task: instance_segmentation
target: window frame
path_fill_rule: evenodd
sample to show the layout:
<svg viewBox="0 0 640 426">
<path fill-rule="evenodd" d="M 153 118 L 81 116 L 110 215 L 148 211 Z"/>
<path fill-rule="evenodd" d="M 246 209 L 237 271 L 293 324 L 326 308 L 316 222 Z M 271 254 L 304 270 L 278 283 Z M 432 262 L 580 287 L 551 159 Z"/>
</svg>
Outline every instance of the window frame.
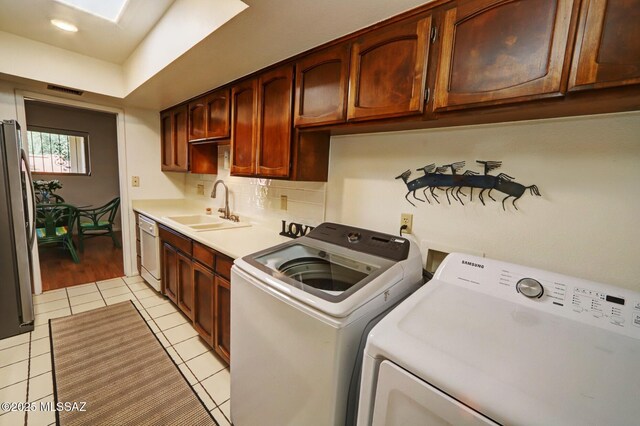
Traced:
<svg viewBox="0 0 640 426">
<path fill-rule="evenodd" d="M 91 176 L 92 172 L 90 152 L 90 140 L 89 133 L 81 131 L 56 128 L 32 125 L 27 125 L 27 132 L 32 131 L 42 133 L 56 134 L 61 135 L 79 137 L 84 137 L 84 153 L 86 168 L 86 173 L 81 173 L 49 172 L 32 170 L 32 175 L 45 175 L 68 176 Z M 29 148 L 29 158 L 33 155 L 30 151 L 29 141 L 27 135 L 27 145 Z"/>
</svg>

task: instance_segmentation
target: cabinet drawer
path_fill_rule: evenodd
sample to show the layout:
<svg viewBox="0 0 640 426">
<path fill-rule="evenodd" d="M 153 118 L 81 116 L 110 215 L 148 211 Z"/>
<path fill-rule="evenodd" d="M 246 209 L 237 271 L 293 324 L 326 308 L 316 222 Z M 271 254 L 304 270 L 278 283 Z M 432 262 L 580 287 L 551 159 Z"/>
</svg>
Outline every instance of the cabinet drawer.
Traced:
<svg viewBox="0 0 640 426">
<path fill-rule="evenodd" d="M 216 259 L 215 251 L 199 243 L 194 241 L 193 244 L 193 258 L 201 263 L 206 266 L 212 269 L 215 267 L 215 257 Z"/>
<path fill-rule="evenodd" d="M 218 254 L 216 258 L 215 272 L 219 275 L 228 280 L 230 280 L 230 271 L 233 264 L 233 259 L 229 258 L 229 257 Z"/>
<path fill-rule="evenodd" d="M 159 235 L 161 240 L 165 242 L 178 249 L 186 254 L 191 255 L 192 253 L 192 240 L 162 225 L 159 225 Z"/>
</svg>

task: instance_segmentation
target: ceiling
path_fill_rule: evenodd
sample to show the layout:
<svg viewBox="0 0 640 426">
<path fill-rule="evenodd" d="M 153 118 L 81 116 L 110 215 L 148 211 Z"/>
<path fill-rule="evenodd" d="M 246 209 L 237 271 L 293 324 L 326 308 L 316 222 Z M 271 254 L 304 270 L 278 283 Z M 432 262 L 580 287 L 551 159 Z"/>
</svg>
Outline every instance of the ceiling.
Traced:
<svg viewBox="0 0 640 426">
<path fill-rule="evenodd" d="M 175 0 L 128 0 L 118 22 L 109 21 L 53 0 L 0 0 L 0 30 L 116 64 L 122 64 L 154 26 Z M 76 33 L 67 33 L 56 28 L 50 24 L 50 19 L 61 19 L 76 25 L 80 30 Z"/>
</svg>

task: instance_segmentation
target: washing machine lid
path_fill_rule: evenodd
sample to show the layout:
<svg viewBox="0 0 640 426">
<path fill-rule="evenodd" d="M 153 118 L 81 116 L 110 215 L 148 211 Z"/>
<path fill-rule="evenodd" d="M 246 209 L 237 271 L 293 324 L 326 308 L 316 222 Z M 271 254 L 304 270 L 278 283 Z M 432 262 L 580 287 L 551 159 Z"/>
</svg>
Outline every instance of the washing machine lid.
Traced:
<svg viewBox="0 0 640 426">
<path fill-rule="evenodd" d="M 640 295 L 635 292 L 515 265 L 462 255 L 449 255 L 432 281 L 417 291 L 380 322 L 370 333 L 366 353 L 372 357 L 388 359 L 426 382 L 498 423 L 508 424 L 636 424 L 640 416 L 640 370 L 637 366 L 640 355 Z M 537 279 L 546 291 L 540 299 L 528 299 L 516 290 L 517 283 L 527 278 Z"/>
<path fill-rule="evenodd" d="M 407 239 L 366 230 L 329 223 L 324 223 L 313 230 L 311 234 L 244 257 L 241 262 L 235 261 L 237 265 L 263 282 L 323 312 L 336 317 L 346 316 L 378 294 L 392 287 L 403 279 L 405 275 L 403 264 L 416 262 L 406 262 L 411 244 Z"/>
<path fill-rule="evenodd" d="M 343 300 L 363 286 L 383 268 L 388 268 L 388 262 L 367 262 L 357 258 L 338 253 L 330 247 L 320 248 L 316 246 L 311 246 L 301 241 L 295 244 L 281 247 L 262 255 L 253 258 L 257 264 L 264 266 L 266 271 L 281 279 L 286 278 L 300 288 L 330 302 L 338 302 Z"/>
</svg>

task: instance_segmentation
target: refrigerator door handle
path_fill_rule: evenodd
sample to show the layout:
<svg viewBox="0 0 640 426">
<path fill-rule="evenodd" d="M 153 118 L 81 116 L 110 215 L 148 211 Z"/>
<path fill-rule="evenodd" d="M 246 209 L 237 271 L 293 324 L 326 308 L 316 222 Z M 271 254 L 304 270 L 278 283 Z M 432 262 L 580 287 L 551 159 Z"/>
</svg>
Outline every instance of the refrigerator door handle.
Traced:
<svg viewBox="0 0 640 426">
<path fill-rule="evenodd" d="M 21 158 L 26 171 L 26 174 L 29 180 L 29 191 L 31 195 L 31 202 L 32 200 L 31 208 L 29 214 L 30 221 L 29 248 L 32 249 L 35 242 L 36 224 L 36 200 L 34 187 L 33 183 L 33 179 L 30 168 L 26 152 L 23 148 L 21 151 Z"/>
</svg>

